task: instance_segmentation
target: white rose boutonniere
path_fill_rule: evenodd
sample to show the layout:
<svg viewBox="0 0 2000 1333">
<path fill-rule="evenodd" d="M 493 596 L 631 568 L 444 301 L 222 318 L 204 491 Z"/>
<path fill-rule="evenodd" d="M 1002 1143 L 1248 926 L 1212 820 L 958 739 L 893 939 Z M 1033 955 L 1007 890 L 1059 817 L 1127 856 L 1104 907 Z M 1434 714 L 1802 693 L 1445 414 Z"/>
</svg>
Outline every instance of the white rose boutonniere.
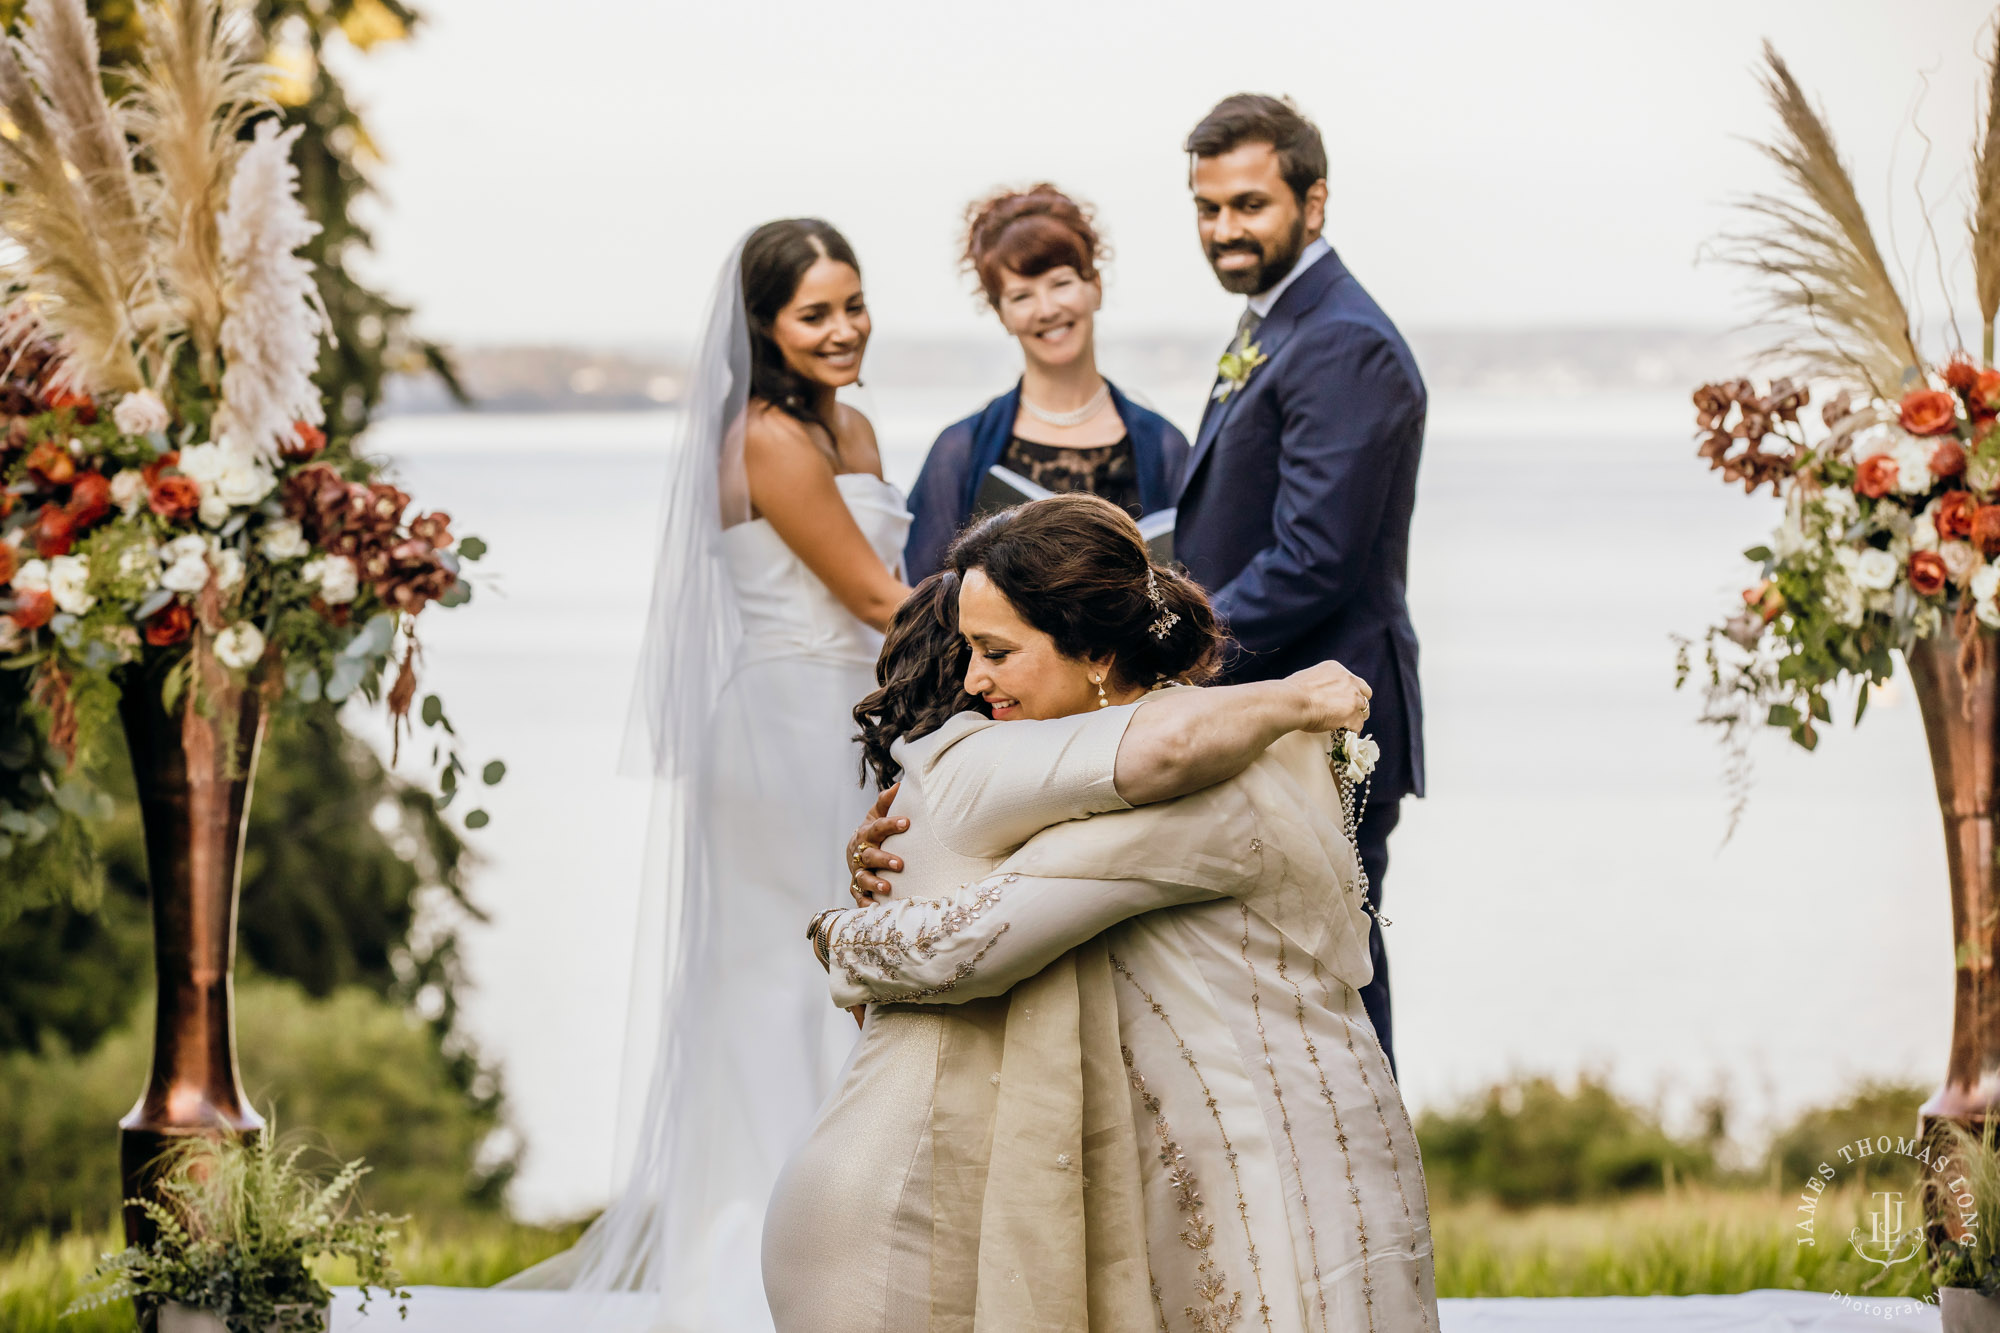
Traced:
<svg viewBox="0 0 2000 1333">
<path fill-rule="evenodd" d="M 1222 382 L 1214 389 L 1213 398 L 1218 403 L 1226 401 L 1230 395 L 1246 386 L 1252 373 L 1269 359 L 1251 339 L 1246 329 L 1241 335 L 1237 346 L 1222 356 L 1218 363 L 1217 372 Z"/>
</svg>

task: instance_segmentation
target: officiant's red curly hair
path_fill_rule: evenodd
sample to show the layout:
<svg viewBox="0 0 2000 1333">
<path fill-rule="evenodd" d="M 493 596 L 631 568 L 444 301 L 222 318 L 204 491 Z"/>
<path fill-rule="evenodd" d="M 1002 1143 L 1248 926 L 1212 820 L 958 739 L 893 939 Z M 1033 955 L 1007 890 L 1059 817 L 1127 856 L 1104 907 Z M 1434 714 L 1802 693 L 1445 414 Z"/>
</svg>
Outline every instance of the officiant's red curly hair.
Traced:
<svg viewBox="0 0 2000 1333">
<path fill-rule="evenodd" d="M 977 276 L 989 304 L 997 308 L 1004 275 L 1008 271 L 1031 278 L 1068 264 L 1087 282 L 1098 277 L 1098 264 L 1110 255 L 1094 224 L 1093 210 L 1045 182 L 1021 190 L 1004 191 L 968 206 L 963 265 Z"/>
</svg>

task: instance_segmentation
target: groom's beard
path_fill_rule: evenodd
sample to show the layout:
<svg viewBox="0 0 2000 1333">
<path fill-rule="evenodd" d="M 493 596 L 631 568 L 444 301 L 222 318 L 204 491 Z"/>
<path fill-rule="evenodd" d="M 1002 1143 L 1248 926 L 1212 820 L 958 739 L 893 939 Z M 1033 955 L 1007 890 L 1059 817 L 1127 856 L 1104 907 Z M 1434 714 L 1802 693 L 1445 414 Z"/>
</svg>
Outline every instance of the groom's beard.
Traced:
<svg viewBox="0 0 2000 1333">
<path fill-rule="evenodd" d="M 1302 210 L 1283 247 L 1268 254 L 1258 240 L 1247 236 L 1225 245 L 1210 245 L 1206 251 L 1219 282 L 1228 292 L 1255 296 L 1267 291 L 1290 272 L 1304 247 L 1304 219 Z M 1256 256 L 1260 262 L 1252 268 L 1231 271 L 1220 268 L 1217 263 L 1224 254 L 1245 253 Z"/>
</svg>

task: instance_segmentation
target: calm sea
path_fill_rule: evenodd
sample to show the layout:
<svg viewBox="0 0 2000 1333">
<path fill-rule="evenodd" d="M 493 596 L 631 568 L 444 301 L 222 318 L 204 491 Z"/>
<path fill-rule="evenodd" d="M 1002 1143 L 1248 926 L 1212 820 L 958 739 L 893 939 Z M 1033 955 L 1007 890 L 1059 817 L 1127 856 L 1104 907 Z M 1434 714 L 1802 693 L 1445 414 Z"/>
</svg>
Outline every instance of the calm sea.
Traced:
<svg viewBox="0 0 2000 1333">
<path fill-rule="evenodd" d="M 1672 631 L 1696 633 L 1740 588 L 1747 567 L 1737 554 L 1773 522 L 1773 503 L 1724 489 L 1693 457 L 1686 400 L 1678 395 L 1530 397 L 1436 394 L 1420 482 L 1409 595 L 1422 647 L 1430 796 L 1410 803 L 1393 845 L 1386 906 L 1403 1088 L 1414 1109 L 1444 1104 L 1515 1072 L 1607 1071 L 1620 1087 L 1682 1116 L 1693 1099 L 1721 1088 L 1734 1099 L 1746 1142 L 1792 1111 L 1872 1075 L 1936 1080 L 1942 1073 L 1951 1011 L 1951 946 L 1941 838 L 1917 711 L 1906 684 L 1884 690 L 1860 730 L 1838 727 L 1810 757 L 1765 738 L 1749 818 L 1727 846 L 1720 752 L 1673 681 Z M 468 932 L 471 1030 L 504 1069 L 515 1126 L 529 1149 L 515 1204 L 528 1217 L 576 1214 L 606 1197 L 646 793 L 616 763 L 652 562 L 662 463 L 674 418 L 664 413 L 564 417 L 467 415 L 389 419 L 370 436 L 422 504 L 444 508 L 491 547 L 475 604 L 426 625 L 427 687 L 442 691 L 474 760 L 503 755 L 510 776 L 489 794 L 473 890 L 493 920 Z M 876 390 L 871 404 L 893 481 L 908 484 L 937 428 L 978 405 L 980 394 Z M 1151 397 L 1192 432 L 1202 386 L 1160 385 Z"/>
</svg>

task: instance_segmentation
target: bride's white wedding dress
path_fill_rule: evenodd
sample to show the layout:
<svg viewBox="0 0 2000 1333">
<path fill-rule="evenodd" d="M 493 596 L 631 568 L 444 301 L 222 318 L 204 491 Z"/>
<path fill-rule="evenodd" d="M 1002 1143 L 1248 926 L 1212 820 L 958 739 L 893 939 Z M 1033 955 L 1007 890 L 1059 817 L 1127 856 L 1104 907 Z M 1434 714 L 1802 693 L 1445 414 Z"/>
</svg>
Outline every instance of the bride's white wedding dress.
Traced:
<svg viewBox="0 0 2000 1333">
<path fill-rule="evenodd" d="M 880 636 L 849 613 L 761 518 L 725 530 L 722 542 L 743 618 L 736 667 L 716 707 L 702 787 L 713 904 L 698 930 L 679 1010 L 666 1016 L 689 1037 L 686 1068 L 696 1081 L 669 1089 L 663 1112 L 673 1123 L 665 1198 L 614 1204 L 659 1209 L 657 1253 L 632 1257 L 645 1265 L 622 1284 L 662 1290 L 671 1328 L 750 1330 L 770 1327 L 758 1265 L 764 1208 L 779 1171 L 830 1091 L 858 1034 L 853 1019 L 827 1002 L 825 977 L 807 950 L 773 950 L 772 941 L 796 938 L 817 910 L 849 901 L 840 874 L 845 843 L 874 794 L 862 788 L 852 709 L 872 688 Z M 870 474 L 845 474 L 835 479 L 859 526 L 886 565 L 896 567 L 910 519 L 897 489 Z"/>
</svg>

